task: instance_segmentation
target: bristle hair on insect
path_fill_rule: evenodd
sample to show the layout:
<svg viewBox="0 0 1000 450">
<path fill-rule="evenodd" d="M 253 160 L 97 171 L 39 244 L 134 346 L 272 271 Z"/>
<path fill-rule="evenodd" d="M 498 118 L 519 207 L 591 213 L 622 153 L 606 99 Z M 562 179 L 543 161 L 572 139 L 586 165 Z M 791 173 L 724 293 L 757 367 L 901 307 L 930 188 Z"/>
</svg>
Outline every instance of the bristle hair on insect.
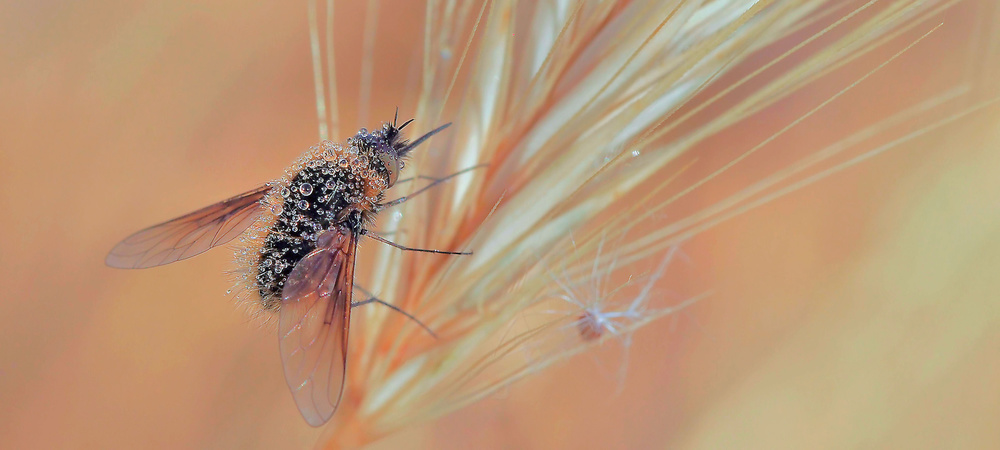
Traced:
<svg viewBox="0 0 1000 450">
<path fill-rule="evenodd" d="M 227 272 L 234 284 L 228 291 L 239 310 L 243 312 L 249 319 L 250 324 L 266 330 L 274 330 L 277 325 L 277 317 L 274 313 L 274 308 L 262 303 L 253 272 L 256 263 L 259 259 L 259 253 L 262 243 L 262 238 L 266 232 L 273 224 L 277 212 L 280 212 L 280 203 L 273 203 L 273 200 L 264 200 L 268 212 L 241 237 L 236 245 L 230 246 L 234 256 L 233 267 Z"/>
</svg>

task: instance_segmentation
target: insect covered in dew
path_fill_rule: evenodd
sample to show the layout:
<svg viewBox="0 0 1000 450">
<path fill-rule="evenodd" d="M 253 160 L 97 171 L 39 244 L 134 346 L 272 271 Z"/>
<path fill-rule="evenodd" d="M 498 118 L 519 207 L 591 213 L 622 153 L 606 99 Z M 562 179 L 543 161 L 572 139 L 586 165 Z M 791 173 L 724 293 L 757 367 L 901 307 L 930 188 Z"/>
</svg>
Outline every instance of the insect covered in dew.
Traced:
<svg viewBox="0 0 1000 450">
<path fill-rule="evenodd" d="M 289 176 L 172 220 L 138 231 L 117 244 L 106 257 L 107 266 L 130 269 L 148 268 L 186 259 L 228 242 L 254 228 L 258 235 L 255 248 L 241 250 L 245 260 L 247 284 L 258 295 L 262 308 L 278 314 L 279 345 L 286 380 L 301 414 L 310 425 L 318 427 L 330 419 L 340 403 L 345 377 L 351 307 L 372 303 L 379 303 L 407 316 L 433 335 L 430 329 L 406 312 L 375 297 L 353 302 L 353 275 L 358 241 L 363 235 L 403 250 L 459 255 L 472 253 L 403 247 L 368 230 L 379 211 L 401 203 L 442 182 L 478 167 L 469 168 L 437 180 L 405 197 L 385 202 L 385 191 L 397 183 L 404 159 L 415 147 L 451 124 L 435 128 L 410 144 L 400 133 L 413 119 L 397 126 L 396 119 L 371 132 L 362 129 L 344 145 L 326 141 L 305 154 L 288 172 Z"/>
</svg>

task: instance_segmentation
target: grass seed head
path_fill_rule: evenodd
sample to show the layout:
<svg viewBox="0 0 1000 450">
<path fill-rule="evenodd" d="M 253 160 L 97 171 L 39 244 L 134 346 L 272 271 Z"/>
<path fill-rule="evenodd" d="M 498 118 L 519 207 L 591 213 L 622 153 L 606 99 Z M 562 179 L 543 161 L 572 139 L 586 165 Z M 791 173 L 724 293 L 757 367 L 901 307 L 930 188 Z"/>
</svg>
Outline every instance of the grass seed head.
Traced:
<svg viewBox="0 0 1000 450">
<path fill-rule="evenodd" d="M 769 137 L 749 144 L 735 154 L 703 145 L 714 136 L 772 107 L 831 71 L 885 43 L 885 36 L 919 27 L 944 1 L 859 2 L 738 0 L 473 2 L 430 0 L 426 5 L 424 37 L 413 50 L 422 54 L 418 101 L 410 110 L 417 119 L 408 131 L 417 135 L 447 121 L 456 124 L 413 155 L 402 176 L 438 177 L 477 165 L 487 165 L 379 216 L 381 230 L 404 230 L 393 238 L 408 247 L 475 250 L 472 256 L 442 257 L 373 246 L 359 259 L 358 284 L 426 322 L 441 338 L 434 340 L 414 324 L 383 308 L 364 308 L 354 313 L 347 390 L 330 443 L 362 443 L 412 424 L 444 415 L 611 337 L 622 337 L 703 297 L 694 294 L 673 305 L 660 304 L 667 265 L 681 256 L 678 244 L 745 209 L 748 201 L 779 187 L 804 170 L 823 166 L 823 158 L 805 157 L 775 168 L 754 183 L 709 205 L 687 202 L 692 193 L 720 178 L 826 104 L 820 104 Z M 401 196 L 420 188 L 419 182 L 394 187 Z M 385 64 L 375 57 L 373 75 Z"/>
</svg>

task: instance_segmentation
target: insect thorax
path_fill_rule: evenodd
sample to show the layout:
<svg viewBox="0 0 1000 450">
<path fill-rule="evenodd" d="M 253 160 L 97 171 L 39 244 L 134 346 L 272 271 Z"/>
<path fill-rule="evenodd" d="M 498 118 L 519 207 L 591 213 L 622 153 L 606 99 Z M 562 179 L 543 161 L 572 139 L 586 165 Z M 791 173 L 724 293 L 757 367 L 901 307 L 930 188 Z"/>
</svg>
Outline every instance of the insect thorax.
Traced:
<svg viewBox="0 0 1000 450">
<path fill-rule="evenodd" d="M 256 284 L 265 309 L 274 310 L 280 306 L 281 293 L 287 278 L 295 264 L 315 248 L 318 236 L 324 231 L 336 226 L 344 226 L 359 234 L 374 211 L 369 206 L 372 199 L 365 197 L 367 179 L 349 168 L 341 167 L 336 161 L 317 159 L 304 165 L 286 186 L 278 188 L 283 202 L 281 210 L 264 239 L 256 269 Z"/>
</svg>

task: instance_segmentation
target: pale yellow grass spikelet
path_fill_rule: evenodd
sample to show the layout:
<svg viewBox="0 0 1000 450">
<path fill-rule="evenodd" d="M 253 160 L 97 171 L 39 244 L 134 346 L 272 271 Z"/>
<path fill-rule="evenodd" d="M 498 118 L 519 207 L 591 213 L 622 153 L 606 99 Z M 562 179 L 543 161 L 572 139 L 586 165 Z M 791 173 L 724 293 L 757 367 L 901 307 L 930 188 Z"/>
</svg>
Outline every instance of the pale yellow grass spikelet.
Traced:
<svg viewBox="0 0 1000 450">
<path fill-rule="evenodd" d="M 869 143 L 896 125 L 923 118 L 959 94 L 953 93 L 930 99 L 825 147 L 809 149 L 773 165 L 744 189 L 726 194 L 706 207 L 680 206 L 693 192 L 732 171 L 931 34 L 937 24 L 926 20 L 955 2 L 928 0 L 850 2 L 741 0 L 469 2 L 428 1 L 424 36 L 413 52 L 422 52 L 422 75 L 411 134 L 417 135 L 444 122 L 455 122 L 449 133 L 437 136 L 408 162 L 404 175 L 441 176 L 478 165 L 488 164 L 380 216 L 379 229 L 398 232 L 393 239 L 412 247 L 475 251 L 471 257 L 441 257 L 370 245 L 372 258 L 358 274 L 358 284 L 419 317 L 441 336 L 437 340 L 385 308 L 367 308 L 354 312 L 347 392 L 329 435 L 332 444 L 360 444 L 414 423 L 441 416 L 500 389 L 518 379 L 608 339 L 619 338 L 654 320 L 674 313 L 706 295 L 707 288 L 667 301 L 660 281 L 679 244 L 716 223 L 889 148 L 912 134 L 875 145 Z M 894 55 L 868 66 L 839 90 L 810 105 L 761 138 L 736 149 L 711 149 L 704 144 L 825 76 L 889 44 Z M 402 195 L 420 186 L 414 183 L 395 189 Z M 599 333 L 579 332 L 585 326 L 598 326 Z M 854 159 L 833 159 L 851 149 Z"/>
</svg>

